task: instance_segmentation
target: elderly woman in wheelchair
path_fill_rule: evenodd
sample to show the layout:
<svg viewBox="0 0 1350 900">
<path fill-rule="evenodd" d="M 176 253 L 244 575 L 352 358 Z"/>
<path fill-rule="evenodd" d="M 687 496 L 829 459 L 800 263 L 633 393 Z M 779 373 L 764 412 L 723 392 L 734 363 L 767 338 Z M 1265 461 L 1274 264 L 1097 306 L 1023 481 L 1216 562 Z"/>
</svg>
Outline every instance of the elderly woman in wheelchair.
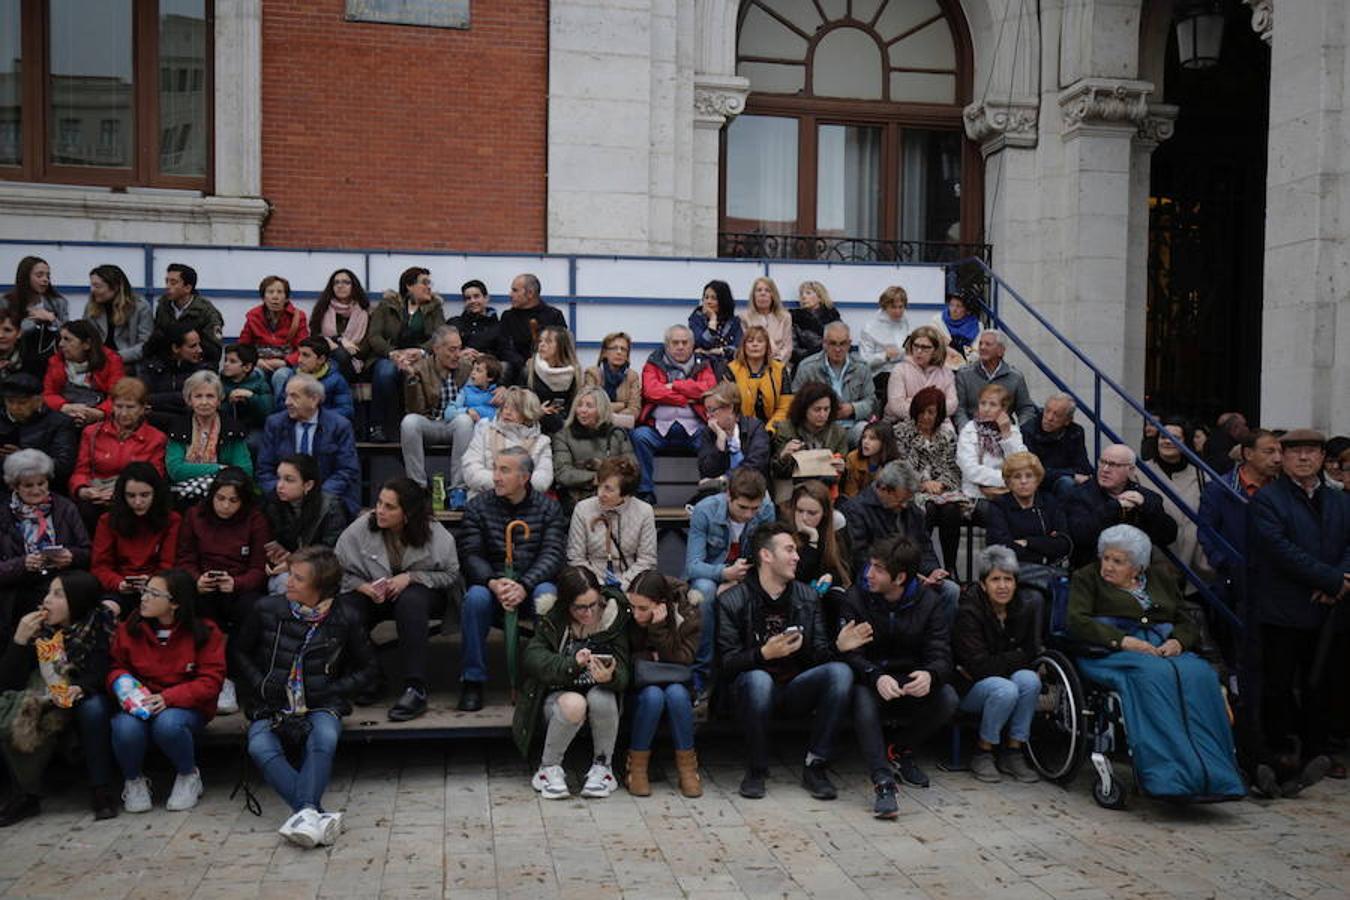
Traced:
<svg viewBox="0 0 1350 900">
<path fill-rule="evenodd" d="M 1118 709 L 1123 719 L 1138 786 L 1148 796 L 1200 802 L 1244 797 L 1246 788 L 1239 774 L 1226 705 L 1214 669 L 1190 650 L 1200 642 L 1200 630 L 1181 609 L 1180 593 L 1173 576 L 1161 567 L 1150 567 L 1151 541 L 1141 530 L 1129 525 L 1117 525 L 1104 530 L 1098 539 L 1098 562 L 1075 571 L 1070 585 L 1066 624 L 1077 668 L 1086 681 L 1111 693 L 1107 707 Z M 1092 758 L 1109 789 L 1109 765 L 1098 752 Z"/>
</svg>

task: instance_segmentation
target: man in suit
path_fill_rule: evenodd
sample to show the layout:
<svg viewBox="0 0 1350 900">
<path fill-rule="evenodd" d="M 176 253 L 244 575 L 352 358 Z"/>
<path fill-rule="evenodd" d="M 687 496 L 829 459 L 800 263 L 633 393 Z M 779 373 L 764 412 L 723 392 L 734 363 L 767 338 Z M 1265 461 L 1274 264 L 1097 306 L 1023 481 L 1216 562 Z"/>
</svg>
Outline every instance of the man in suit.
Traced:
<svg viewBox="0 0 1350 900">
<path fill-rule="evenodd" d="M 351 423 L 339 414 L 322 409 L 325 392 L 322 384 L 311 375 L 300 373 L 291 378 L 285 387 L 284 410 L 267 417 L 258 463 L 258 482 L 264 492 L 274 491 L 277 481 L 277 465 L 282 458 L 295 452 L 313 455 L 319 466 L 322 490 L 341 499 L 350 517 L 355 517 L 360 508 L 360 471 Z"/>
</svg>

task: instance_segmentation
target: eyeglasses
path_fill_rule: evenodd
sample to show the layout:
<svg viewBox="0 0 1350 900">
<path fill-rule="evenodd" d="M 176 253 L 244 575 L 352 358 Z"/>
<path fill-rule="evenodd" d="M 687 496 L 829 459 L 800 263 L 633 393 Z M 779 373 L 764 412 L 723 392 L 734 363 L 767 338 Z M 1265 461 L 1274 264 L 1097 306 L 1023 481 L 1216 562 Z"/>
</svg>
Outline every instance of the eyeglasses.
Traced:
<svg viewBox="0 0 1350 900">
<path fill-rule="evenodd" d="M 912 349 L 917 350 L 930 350 L 935 349 L 935 344 L 924 342 L 923 343 L 917 342 L 912 343 Z"/>
<path fill-rule="evenodd" d="M 588 604 L 573 604 L 571 607 L 572 610 L 579 613 L 590 613 L 595 611 L 598 606 L 598 602 L 593 602 Z"/>
<path fill-rule="evenodd" d="M 850 346 L 850 341 L 845 340 L 841 341 L 837 340 L 829 340 L 824 343 L 831 347 L 846 347 Z"/>
<path fill-rule="evenodd" d="M 157 589 L 147 586 L 142 589 L 141 594 L 144 597 L 148 597 L 154 599 L 167 600 L 171 600 L 172 596 L 169 592 Z"/>
<path fill-rule="evenodd" d="M 345 285 L 349 286 L 354 283 L 349 279 L 343 278 L 338 279 L 334 279 L 333 283 L 335 286 L 340 285 Z"/>
<path fill-rule="evenodd" d="M 417 284 L 430 287 L 434 284 L 430 278 L 423 277 L 418 279 Z"/>
<path fill-rule="evenodd" d="M 1107 459 L 1101 459 L 1098 464 L 1100 468 L 1107 469 L 1126 469 L 1132 467 L 1133 463 L 1115 461 Z"/>
<path fill-rule="evenodd" d="M 626 354 L 626 353 L 630 352 L 630 348 L 624 344 L 612 344 L 604 347 L 604 352 L 608 352 L 617 350 Z"/>
</svg>

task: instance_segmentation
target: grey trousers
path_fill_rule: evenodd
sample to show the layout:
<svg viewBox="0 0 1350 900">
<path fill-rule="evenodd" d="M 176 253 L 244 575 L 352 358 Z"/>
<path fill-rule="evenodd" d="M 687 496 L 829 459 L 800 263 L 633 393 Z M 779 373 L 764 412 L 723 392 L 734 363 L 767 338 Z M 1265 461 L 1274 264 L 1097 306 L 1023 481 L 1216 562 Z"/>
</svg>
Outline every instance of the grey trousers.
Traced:
<svg viewBox="0 0 1350 900">
<path fill-rule="evenodd" d="M 450 444 L 451 465 L 448 486 L 450 490 L 464 487 L 461 461 L 472 437 L 475 424 L 468 416 L 462 415 L 450 422 L 432 419 L 420 414 L 407 414 L 402 419 L 400 429 L 400 439 L 405 469 L 408 477 L 424 487 L 428 484 L 425 457 L 425 448 L 428 444 L 435 445 Z"/>
<path fill-rule="evenodd" d="M 561 765 L 566 751 L 582 726 L 583 722 L 571 723 L 563 716 L 559 708 L 558 699 L 563 693 L 582 693 L 586 700 L 586 719 L 592 727 L 593 758 L 604 758 L 607 763 L 612 762 L 619 722 L 618 699 L 613 691 L 595 686 L 589 689 L 551 692 L 544 700 L 544 716 L 547 727 L 541 762 L 544 767 Z"/>
</svg>

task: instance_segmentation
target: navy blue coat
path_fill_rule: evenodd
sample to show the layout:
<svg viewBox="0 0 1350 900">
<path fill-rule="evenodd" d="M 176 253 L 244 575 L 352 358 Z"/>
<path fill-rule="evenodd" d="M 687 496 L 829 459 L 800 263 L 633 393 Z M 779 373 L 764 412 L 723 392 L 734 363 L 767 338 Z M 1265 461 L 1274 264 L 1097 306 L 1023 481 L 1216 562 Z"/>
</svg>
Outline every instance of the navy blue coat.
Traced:
<svg viewBox="0 0 1350 900">
<path fill-rule="evenodd" d="M 354 434 L 349 420 L 329 410 L 321 409 L 311 441 L 311 451 L 319 466 L 322 490 L 341 499 L 350 518 L 355 518 L 361 507 L 360 487 L 361 483 L 360 466 L 356 452 Z M 273 493 L 277 480 L 276 468 L 280 459 L 295 452 L 295 423 L 283 409 L 267 417 L 263 439 L 258 459 L 258 484 L 265 494 Z"/>
<path fill-rule="evenodd" d="M 1044 482 L 1049 486 L 1062 477 L 1078 475 L 1093 475 L 1095 471 L 1087 456 L 1084 430 L 1079 424 L 1070 422 L 1055 435 L 1046 434 L 1041 428 L 1041 416 L 1037 415 L 1025 423 L 1021 429 L 1026 449 L 1037 456 L 1045 470 Z"/>
<path fill-rule="evenodd" d="M 1073 548 L 1068 531 L 1067 520 L 1062 509 L 1048 493 L 1038 490 L 1031 508 L 1024 510 L 1010 492 L 991 499 L 987 505 L 986 518 L 987 544 L 1004 546 L 1013 550 L 1020 562 L 1050 565 L 1069 555 Z M 1019 539 L 1028 541 L 1025 546 L 1014 543 Z"/>
<path fill-rule="evenodd" d="M 1072 568 L 1076 569 L 1096 559 L 1098 538 L 1105 529 L 1117 524 L 1129 524 L 1139 528 L 1147 534 L 1154 547 L 1167 547 L 1175 541 L 1178 533 L 1178 525 L 1166 512 L 1159 494 L 1134 482 L 1128 483 L 1126 490 L 1138 491 L 1144 498 L 1143 504 L 1133 510 L 1126 510 L 1093 479 L 1077 486 L 1070 495 L 1066 507 L 1069 531 L 1073 544 Z"/>
<path fill-rule="evenodd" d="M 1326 620 L 1333 607 L 1310 600 L 1314 590 L 1338 595 L 1343 585 L 1343 573 L 1350 572 L 1350 497 L 1319 484 L 1312 498 L 1295 482 L 1283 475 L 1257 493 L 1251 503 L 1253 535 L 1251 562 L 1253 596 L 1259 604 L 1258 615 L 1260 623 L 1300 629 L 1319 629 Z M 1340 613 L 1337 631 L 1350 631 L 1350 614 Z"/>
<path fill-rule="evenodd" d="M 737 420 L 743 458 L 740 466 L 755 469 L 768 478 L 771 449 L 770 437 L 764 425 L 757 418 L 742 416 Z M 730 452 L 717 449 L 717 437 L 710 428 L 703 428 L 699 435 L 698 458 L 699 474 L 701 478 L 714 478 L 728 475 L 730 468 Z"/>
</svg>

